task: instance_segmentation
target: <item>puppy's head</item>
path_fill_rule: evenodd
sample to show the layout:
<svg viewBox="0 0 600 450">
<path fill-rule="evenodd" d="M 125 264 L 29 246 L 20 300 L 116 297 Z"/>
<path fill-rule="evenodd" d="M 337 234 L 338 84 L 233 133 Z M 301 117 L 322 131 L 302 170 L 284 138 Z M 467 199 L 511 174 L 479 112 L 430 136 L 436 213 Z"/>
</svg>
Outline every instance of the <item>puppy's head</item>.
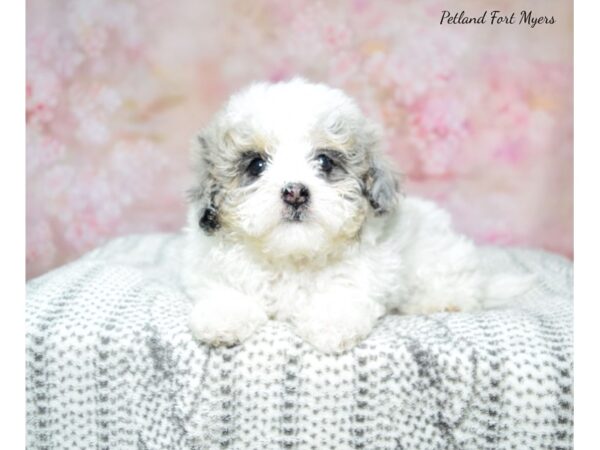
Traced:
<svg viewBox="0 0 600 450">
<path fill-rule="evenodd" d="M 194 151 L 197 184 L 191 192 L 193 213 L 200 227 L 208 234 L 222 233 L 254 247 L 264 255 L 273 258 L 310 258 L 328 254 L 360 236 L 361 227 L 369 217 L 384 214 L 396 208 L 398 183 L 379 149 L 378 128 L 364 117 L 354 102 L 341 91 L 296 79 L 289 82 L 273 84 L 255 84 L 231 98 L 224 108 L 198 137 Z"/>
</svg>

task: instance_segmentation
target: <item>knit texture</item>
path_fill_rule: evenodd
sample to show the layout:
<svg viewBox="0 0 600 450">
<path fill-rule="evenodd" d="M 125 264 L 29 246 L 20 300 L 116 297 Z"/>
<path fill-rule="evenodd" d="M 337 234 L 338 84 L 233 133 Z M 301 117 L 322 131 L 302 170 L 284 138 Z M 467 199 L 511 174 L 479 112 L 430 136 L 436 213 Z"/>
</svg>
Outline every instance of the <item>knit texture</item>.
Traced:
<svg viewBox="0 0 600 450">
<path fill-rule="evenodd" d="M 561 257 L 536 250 L 481 248 L 489 272 L 514 268 L 537 275 L 536 287 L 506 308 L 472 313 L 442 313 L 425 316 L 385 316 L 372 333 L 359 347 L 340 355 L 323 355 L 292 333 L 284 323 L 270 322 L 242 345 L 229 348 L 210 348 L 194 340 L 186 324 L 192 306 L 179 281 L 182 235 L 129 236 L 111 242 L 72 263 L 30 281 L 27 286 L 27 448 L 32 449 L 276 449 L 283 448 L 316 449 L 565 449 L 572 448 L 572 264 Z"/>
</svg>

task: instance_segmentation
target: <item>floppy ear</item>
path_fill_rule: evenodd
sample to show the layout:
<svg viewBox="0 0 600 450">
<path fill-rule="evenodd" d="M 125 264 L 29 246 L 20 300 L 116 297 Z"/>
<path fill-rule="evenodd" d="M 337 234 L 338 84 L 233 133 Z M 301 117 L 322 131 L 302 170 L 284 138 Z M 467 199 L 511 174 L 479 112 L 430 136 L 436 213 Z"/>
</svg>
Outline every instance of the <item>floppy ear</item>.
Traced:
<svg viewBox="0 0 600 450">
<path fill-rule="evenodd" d="M 390 164 L 379 155 L 373 155 L 371 158 L 370 167 L 364 179 L 365 194 L 376 215 L 381 215 L 394 210 L 398 203 L 398 195 L 400 191 L 400 185 L 399 178 L 394 172 Z"/>
<path fill-rule="evenodd" d="M 369 167 L 363 178 L 363 186 L 364 194 L 368 200 L 376 215 L 382 215 L 395 209 L 398 202 L 398 195 L 400 192 L 400 176 L 395 173 L 391 164 L 382 153 L 380 149 L 380 144 L 382 132 L 381 127 L 376 123 L 366 119 L 358 138 L 358 142 L 368 156 L 368 163 Z"/>
<path fill-rule="evenodd" d="M 221 190 L 220 185 L 211 173 L 212 164 L 209 159 L 210 145 L 209 139 L 201 133 L 194 141 L 192 152 L 192 158 L 194 165 L 197 185 L 188 191 L 188 197 L 192 205 L 196 208 L 199 227 L 208 234 L 212 234 L 220 228 L 221 224 L 219 218 L 219 202 Z"/>
</svg>

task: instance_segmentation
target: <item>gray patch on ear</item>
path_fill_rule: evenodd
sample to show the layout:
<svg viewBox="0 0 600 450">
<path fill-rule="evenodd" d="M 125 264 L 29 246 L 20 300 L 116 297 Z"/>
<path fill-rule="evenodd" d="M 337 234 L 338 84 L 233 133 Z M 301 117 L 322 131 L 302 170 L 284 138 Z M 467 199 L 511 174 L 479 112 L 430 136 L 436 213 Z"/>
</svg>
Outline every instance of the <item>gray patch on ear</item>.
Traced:
<svg viewBox="0 0 600 450">
<path fill-rule="evenodd" d="M 204 136 L 198 135 L 197 140 L 199 147 L 195 149 L 196 153 L 195 163 L 199 184 L 188 191 L 188 200 L 197 207 L 198 213 L 198 223 L 200 228 L 207 234 L 212 234 L 221 227 L 218 211 L 218 200 L 220 189 L 219 185 L 210 172 L 212 165 L 209 160 L 205 157 L 210 148 L 207 140 Z"/>
<path fill-rule="evenodd" d="M 208 234 L 212 234 L 219 229 L 221 225 L 218 218 L 218 209 L 211 204 L 203 210 L 202 214 L 199 220 L 199 226 Z"/>
<path fill-rule="evenodd" d="M 204 186 L 199 186 L 188 190 L 187 195 L 190 202 L 195 205 L 198 211 L 198 224 L 201 229 L 208 234 L 212 234 L 221 227 L 220 220 L 219 222 L 218 208 L 216 204 L 217 191 L 210 193 L 206 193 Z"/>
<path fill-rule="evenodd" d="M 391 211 L 397 206 L 398 198 L 398 194 L 400 190 L 399 182 L 392 169 L 381 164 L 373 164 L 367 173 L 364 179 L 364 192 L 376 215 L 381 215 Z"/>
</svg>

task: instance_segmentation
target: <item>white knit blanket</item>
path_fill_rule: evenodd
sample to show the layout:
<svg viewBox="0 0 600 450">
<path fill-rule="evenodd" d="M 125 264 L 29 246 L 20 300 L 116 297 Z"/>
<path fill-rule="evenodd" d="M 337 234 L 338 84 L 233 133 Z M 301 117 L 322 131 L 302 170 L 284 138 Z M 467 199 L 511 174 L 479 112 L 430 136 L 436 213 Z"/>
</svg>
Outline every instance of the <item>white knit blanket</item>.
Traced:
<svg viewBox="0 0 600 450">
<path fill-rule="evenodd" d="M 537 275 L 538 286 L 508 308 L 472 313 L 443 313 L 425 316 L 389 316 L 382 319 L 370 337 L 356 348 L 342 355 L 323 355 L 294 335 L 283 323 L 271 322 L 241 346 L 213 349 L 195 341 L 185 324 L 191 305 L 179 283 L 181 235 L 145 235 L 118 239 L 74 262 L 27 283 L 27 448 L 32 449 L 272 449 L 287 448 L 310 449 L 565 449 L 572 448 L 572 264 L 561 257 L 540 251 L 483 249 L 488 270 L 503 270 L 510 266 Z"/>
</svg>

